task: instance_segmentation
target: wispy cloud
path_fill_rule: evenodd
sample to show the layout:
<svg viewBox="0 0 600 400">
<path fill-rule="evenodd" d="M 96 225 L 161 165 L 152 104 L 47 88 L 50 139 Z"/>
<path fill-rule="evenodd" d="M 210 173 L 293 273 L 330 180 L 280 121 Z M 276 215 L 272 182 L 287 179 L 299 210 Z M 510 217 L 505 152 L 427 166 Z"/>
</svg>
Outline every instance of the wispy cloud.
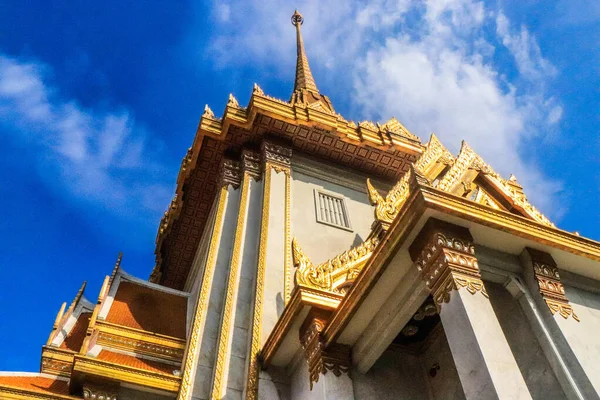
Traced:
<svg viewBox="0 0 600 400">
<path fill-rule="evenodd" d="M 48 77 L 51 69 L 43 63 L 17 59 L 0 54 L 0 128 L 14 141 L 27 145 L 29 156 L 34 155 L 40 176 L 51 190 L 65 196 L 68 201 L 73 201 L 106 213 L 110 217 L 116 217 L 130 222 L 139 218 L 154 226 L 172 191 L 165 178 L 165 170 L 155 157 L 162 143 L 151 142 L 145 128 L 136 122 L 128 110 L 105 111 L 83 108 L 77 101 L 61 96 L 60 90 L 52 85 Z"/>
<path fill-rule="evenodd" d="M 330 87 L 347 88 L 336 93 L 328 93 L 334 102 L 345 101 L 355 113 L 345 117 L 384 120 L 395 115 L 424 140 L 434 130 L 446 145 L 457 152 L 463 138 L 497 170 L 505 175 L 514 173 L 538 206 L 556 219 L 565 211 L 555 206 L 562 185 L 543 175 L 535 160 L 526 157 L 521 145 L 529 140 L 543 136 L 546 129 L 559 123 L 563 112 L 559 101 L 548 93 L 548 83 L 558 72 L 551 62 L 544 58 L 535 37 L 523 26 L 516 30 L 503 12 L 486 9 L 484 2 L 472 0 L 417 1 L 401 0 L 379 0 L 351 4 L 340 1 L 322 2 L 308 0 L 296 5 L 306 18 L 303 31 L 312 68 L 318 73 L 324 65 L 330 73 L 316 77 Z M 274 0 L 255 0 L 232 8 L 227 21 L 217 26 L 211 54 L 222 68 L 238 68 L 242 65 L 257 64 L 258 68 L 279 68 L 280 76 L 293 74 L 294 35 L 288 20 L 293 10 L 286 5 Z M 499 65 L 495 55 L 499 48 L 513 56 L 512 64 Z"/>
</svg>

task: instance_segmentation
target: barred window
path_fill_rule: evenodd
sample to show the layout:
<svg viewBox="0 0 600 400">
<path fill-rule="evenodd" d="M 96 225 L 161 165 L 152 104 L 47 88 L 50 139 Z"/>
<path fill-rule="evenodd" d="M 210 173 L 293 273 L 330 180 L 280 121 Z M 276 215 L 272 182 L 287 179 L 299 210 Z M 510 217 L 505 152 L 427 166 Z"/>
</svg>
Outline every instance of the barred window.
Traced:
<svg viewBox="0 0 600 400">
<path fill-rule="evenodd" d="M 330 193 L 315 189 L 315 200 L 317 221 L 332 226 L 347 230 L 351 230 L 351 226 L 346 206 L 344 197 L 340 195 Z"/>
</svg>

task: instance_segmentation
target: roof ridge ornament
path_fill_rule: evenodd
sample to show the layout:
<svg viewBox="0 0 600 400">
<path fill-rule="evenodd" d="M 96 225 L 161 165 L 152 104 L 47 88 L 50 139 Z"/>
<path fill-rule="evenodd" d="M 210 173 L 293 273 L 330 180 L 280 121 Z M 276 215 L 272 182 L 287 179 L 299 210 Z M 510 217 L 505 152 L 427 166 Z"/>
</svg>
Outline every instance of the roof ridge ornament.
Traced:
<svg viewBox="0 0 600 400">
<path fill-rule="evenodd" d="M 301 33 L 300 27 L 303 23 L 304 19 L 302 15 L 296 9 L 291 18 L 292 25 L 294 25 L 296 29 L 297 49 L 297 56 L 296 73 L 294 87 L 294 91 L 305 89 L 317 93 L 319 93 L 310 69 L 307 57 L 305 53 L 304 45 Z"/>
</svg>

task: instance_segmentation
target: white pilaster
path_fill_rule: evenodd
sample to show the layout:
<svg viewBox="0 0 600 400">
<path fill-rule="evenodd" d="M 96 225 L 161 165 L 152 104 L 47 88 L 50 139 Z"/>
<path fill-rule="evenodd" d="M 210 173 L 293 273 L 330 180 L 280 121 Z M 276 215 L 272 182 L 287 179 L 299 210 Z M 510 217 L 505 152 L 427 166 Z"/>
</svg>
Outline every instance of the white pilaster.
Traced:
<svg viewBox="0 0 600 400">
<path fill-rule="evenodd" d="M 239 164 L 226 159 L 223 166 L 219 183 L 220 188 L 215 199 L 217 205 L 214 217 L 206 264 L 199 277 L 201 281 L 193 317 L 192 328 L 184 361 L 182 383 L 178 399 L 182 400 L 195 399 L 207 399 L 209 395 L 221 314 L 223 303 L 223 296 L 232 248 L 239 207 L 240 195 L 239 185 L 240 181 Z"/>
</svg>

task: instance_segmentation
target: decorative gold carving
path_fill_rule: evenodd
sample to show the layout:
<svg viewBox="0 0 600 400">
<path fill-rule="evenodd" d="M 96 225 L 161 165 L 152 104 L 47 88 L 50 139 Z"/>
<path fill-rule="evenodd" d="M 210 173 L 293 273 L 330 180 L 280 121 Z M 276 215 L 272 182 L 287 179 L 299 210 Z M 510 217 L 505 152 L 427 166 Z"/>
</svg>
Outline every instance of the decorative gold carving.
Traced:
<svg viewBox="0 0 600 400">
<path fill-rule="evenodd" d="M 235 189 L 239 188 L 241 181 L 242 175 L 240 163 L 236 161 L 228 159 L 225 159 L 222 164 L 220 174 L 220 186 L 226 187 L 230 185 Z"/>
<path fill-rule="evenodd" d="M 191 395 L 191 383 L 197 360 L 201 337 L 205 323 L 206 318 L 208 298 L 216 261 L 221 235 L 226 202 L 228 193 L 226 188 L 222 187 L 219 195 L 216 200 L 218 203 L 210 245 L 204 273 L 197 303 L 190 337 L 189 338 L 188 347 L 185 359 L 181 384 L 178 400 L 188 400 Z"/>
<path fill-rule="evenodd" d="M 228 107 L 241 108 L 236 98 L 230 92 L 227 104 Z"/>
<path fill-rule="evenodd" d="M 336 293 L 345 293 L 362 268 L 366 263 L 373 253 L 379 242 L 378 238 L 372 237 L 361 244 L 323 263 L 314 266 L 310 260 L 304 253 L 298 244 L 296 238 L 293 239 L 292 244 L 293 263 L 296 268 L 295 280 L 297 284 L 328 291 Z"/>
<path fill-rule="evenodd" d="M 366 120 L 361 122 L 357 125 L 361 128 L 373 131 L 379 131 L 378 127 L 371 121 L 368 121 Z"/>
<path fill-rule="evenodd" d="M 172 215 L 176 212 L 177 208 L 177 202 L 178 196 L 176 193 L 173 199 L 170 204 L 169 208 L 164 213 L 163 217 L 161 218 L 160 225 L 155 242 L 158 243 L 166 232 L 172 219 Z"/>
<path fill-rule="evenodd" d="M 446 149 L 438 139 L 435 134 L 432 133 L 430 139 L 424 152 L 414 164 L 415 170 L 426 176 L 432 166 L 438 162 L 448 165 L 454 164 L 454 158 L 450 152 Z"/>
<path fill-rule="evenodd" d="M 292 249 L 290 229 L 291 231 L 291 178 L 290 173 L 287 173 L 285 179 L 285 219 L 284 223 L 285 235 L 285 276 L 284 299 L 286 304 L 289 302 L 291 294 L 292 283 L 291 281 L 292 259 L 291 249 Z"/>
<path fill-rule="evenodd" d="M 271 169 L 266 165 L 263 193 L 263 204 L 260 235 L 259 251 L 255 290 L 255 294 L 250 347 L 249 362 L 246 391 L 246 400 L 256 400 L 258 397 L 258 382 L 259 364 L 258 355 L 260 350 L 261 340 L 261 330 L 263 306 L 264 288 L 264 279 L 266 264 L 270 200 Z"/>
<path fill-rule="evenodd" d="M 208 105 L 206 103 L 204 111 L 202 115 L 202 118 L 205 118 L 216 119 L 214 112 L 212 111 Z"/>
<path fill-rule="evenodd" d="M 531 248 L 525 248 L 531 257 L 534 276 L 538 284 L 540 293 L 553 315 L 558 312 L 565 319 L 572 315 L 575 320 L 579 322 L 579 318 L 575 313 L 566 296 L 563 284 L 562 284 L 557 266 L 551 255 Z"/>
<path fill-rule="evenodd" d="M 389 192 L 384 199 L 372 185 L 369 179 L 367 179 L 367 187 L 371 204 L 375 206 L 375 216 L 377 220 L 388 225 L 392 223 L 409 194 L 411 173 L 409 171 L 403 175 L 403 176 Z"/>
<path fill-rule="evenodd" d="M 504 179 L 498 174 L 478 155 L 463 141 L 459 155 L 450 169 L 444 176 L 437 186 L 437 188 L 448 192 L 453 192 L 461 180 L 469 169 L 481 172 L 485 178 L 489 181 L 507 197 L 512 201 L 515 206 L 531 218 L 546 225 L 555 226 L 549 220 L 530 203 L 524 194 L 521 186 L 516 182 L 516 178 L 508 179 Z"/>
<path fill-rule="evenodd" d="M 480 277 L 477 260 L 474 254 L 474 246 L 468 229 L 456 226 L 436 219 L 430 218 L 409 249 L 412 258 L 422 275 L 426 285 L 431 291 L 434 299 L 437 304 L 447 303 L 450 299 L 450 291 L 465 288 L 471 295 L 479 292 L 488 297 L 485 287 Z"/>
<path fill-rule="evenodd" d="M 181 382 L 181 378 L 176 375 L 175 366 L 173 373 L 148 371 L 144 369 L 123 365 L 117 364 L 94 358 L 83 356 L 76 356 L 73 369 L 74 373 L 93 375 L 110 379 L 118 375 L 120 381 L 173 392 L 179 391 Z"/>
<path fill-rule="evenodd" d="M 254 83 L 253 90 L 252 94 L 255 95 L 264 95 L 264 94 L 263 90 L 259 87 L 257 83 Z"/>
<path fill-rule="evenodd" d="M 471 166 L 474 160 L 479 157 L 467 144 L 464 140 L 463 140 L 460 152 L 454 163 L 440 181 L 436 188 L 451 193 L 455 185 L 457 185 L 464 174 Z"/>
<path fill-rule="evenodd" d="M 225 295 L 225 302 L 222 317 L 220 335 L 218 341 L 217 353 L 211 398 L 221 399 L 225 395 L 224 391 L 226 384 L 224 377 L 228 354 L 231 345 L 232 319 L 234 312 L 235 301 L 234 294 L 239 282 L 238 276 L 240 272 L 241 265 L 242 245 L 244 238 L 245 226 L 247 215 L 248 196 L 250 181 L 250 175 L 246 173 L 243 178 L 242 190 L 236 229 L 235 233 L 231 260 Z"/>
<path fill-rule="evenodd" d="M 118 387 L 110 387 L 85 384 L 83 390 L 83 398 L 93 400 L 118 400 Z"/>
<path fill-rule="evenodd" d="M 531 204 L 529 202 L 520 185 L 516 185 L 514 181 L 507 180 L 502 178 L 497 174 L 492 171 L 486 174 L 486 178 L 487 178 L 508 195 L 516 207 L 524 211 L 528 216 L 536 221 L 548 226 L 554 227 L 555 225 L 545 216 Z"/>
<path fill-rule="evenodd" d="M 326 348 L 321 333 L 325 326 L 326 321 L 318 317 L 309 316 L 308 324 L 301 328 L 301 343 L 306 356 L 309 372 L 310 389 L 312 390 L 314 383 L 318 382 L 320 375 L 332 371 L 335 376 L 339 377 L 344 373 L 348 373 L 350 369 L 350 347 L 346 345 L 336 344 L 332 344 Z"/>
<path fill-rule="evenodd" d="M 44 373 L 56 374 L 54 375 L 69 377 L 71 373 L 72 367 L 72 359 L 70 362 L 68 361 L 57 359 L 49 357 L 42 357 L 41 366 L 41 371 Z"/>
<path fill-rule="evenodd" d="M 192 161 L 193 153 L 193 151 L 191 147 L 187 149 L 187 151 L 185 156 L 183 157 L 182 162 L 180 168 L 181 171 L 185 172 L 188 168 Z"/>
<path fill-rule="evenodd" d="M 173 361 L 181 361 L 184 349 L 180 346 L 176 347 L 165 346 L 134 338 L 106 332 L 103 332 L 101 327 L 98 337 L 97 343 L 101 345 L 107 345 L 115 348 L 133 351 L 136 353 L 145 354 L 158 358 L 161 358 Z"/>
<path fill-rule="evenodd" d="M 395 135 L 403 137 L 410 140 L 417 141 L 421 140 L 416 136 L 410 132 L 393 116 L 391 119 L 384 124 L 380 126 L 380 130 L 389 134 L 393 137 Z"/>
</svg>

